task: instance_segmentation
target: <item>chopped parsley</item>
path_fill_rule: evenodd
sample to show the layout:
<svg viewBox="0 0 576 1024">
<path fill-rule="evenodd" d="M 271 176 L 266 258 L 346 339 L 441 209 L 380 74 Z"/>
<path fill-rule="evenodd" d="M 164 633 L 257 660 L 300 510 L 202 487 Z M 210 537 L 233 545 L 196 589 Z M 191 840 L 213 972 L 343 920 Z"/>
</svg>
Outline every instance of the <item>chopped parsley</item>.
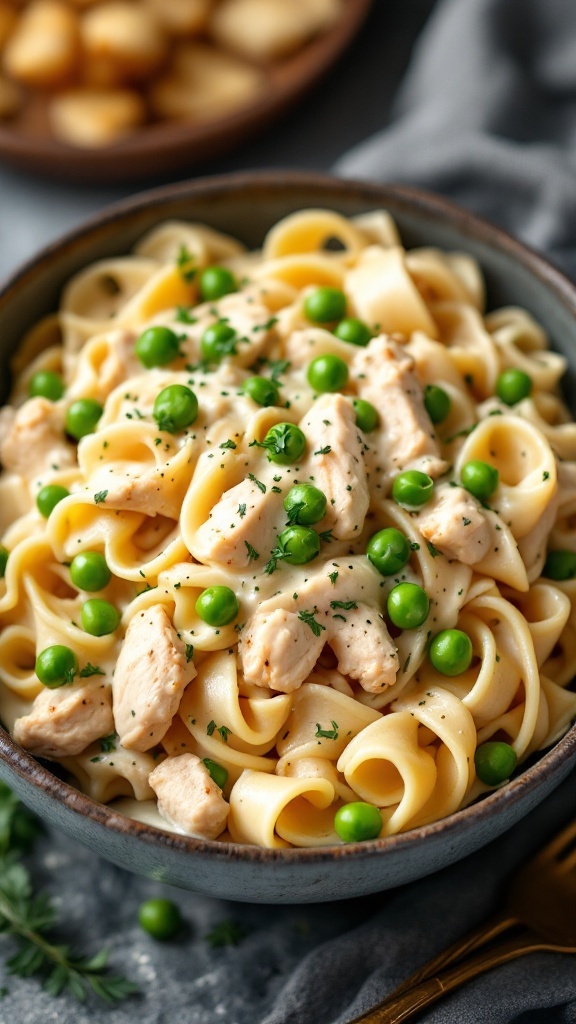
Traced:
<svg viewBox="0 0 576 1024">
<path fill-rule="evenodd" d="M 192 281 L 196 275 L 197 271 L 196 267 L 194 265 L 194 257 L 187 248 L 186 245 L 182 244 L 179 249 L 176 259 L 176 264 L 183 280 L 188 283 Z"/>
<path fill-rule="evenodd" d="M 113 731 L 113 733 L 105 737 L 101 738 L 100 742 L 101 752 L 108 753 L 116 750 L 116 746 L 115 742 L 118 737 L 117 733 Z"/>
<path fill-rule="evenodd" d="M 255 561 L 259 559 L 260 555 L 248 541 L 244 541 L 247 550 L 249 562 L 251 561 Z"/>
<path fill-rule="evenodd" d="M 212 948 L 219 948 L 227 946 L 236 946 L 244 939 L 246 934 L 242 927 L 235 922 L 230 920 L 224 920 L 213 927 L 205 936 L 206 940 Z"/>
<path fill-rule="evenodd" d="M 104 676 L 105 672 L 98 666 L 93 666 L 89 661 L 84 668 L 80 670 L 79 675 L 80 678 L 87 678 L 95 675 L 99 675 Z"/>
<path fill-rule="evenodd" d="M 94 500 L 95 504 L 99 504 L 105 502 L 108 494 L 108 490 L 103 490 L 94 494 Z"/>
<path fill-rule="evenodd" d="M 256 485 L 262 493 L 266 493 L 266 485 L 255 477 L 253 473 L 248 473 L 248 479 Z"/>
<path fill-rule="evenodd" d="M 188 324 L 193 324 L 197 322 L 197 318 L 193 317 L 190 312 L 191 307 L 179 306 L 176 309 L 175 318 L 177 322 Z"/>
<path fill-rule="evenodd" d="M 331 722 L 332 729 L 323 729 L 319 723 L 316 723 L 316 727 L 315 738 L 324 738 L 334 740 L 338 739 L 338 725 L 333 719 Z"/>
<path fill-rule="evenodd" d="M 230 439 L 229 439 L 219 445 L 220 450 L 221 449 L 236 449 L 237 447 L 236 443 Z"/>
<path fill-rule="evenodd" d="M 329 454 L 332 450 L 330 445 L 326 445 L 326 446 L 320 449 L 317 450 L 312 454 L 317 455 L 322 455 Z"/>
<path fill-rule="evenodd" d="M 241 503 L 243 504 L 239 504 L 238 508 L 237 513 L 240 517 L 241 518 L 243 518 L 246 514 L 247 507 L 245 503 Z"/>
<path fill-rule="evenodd" d="M 330 573 L 328 577 L 330 579 L 331 583 L 333 586 L 335 585 L 339 575 L 338 571 L 333 571 L 335 572 Z"/>
<path fill-rule="evenodd" d="M 194 653 L 194 645 L 186 643 L 185 646 L 185 652 L 186 662 L 189 663 L 193 659 Z"/>
<path fill-rule="evenodd" d="M 325 627 L 314 618 L 314 615 L 318 613 L 318 609 L 315 607 L 313 611 L 304 610 L 300 610 L 298 614 L 298 619 L 309 626 L 315 636 L 320 637 L 322 631 L 325 631 Z"/>
<path fill-rule="evenodd" d="M 354 601 L 343 602 L 341 601 L 331 601 L 330 606 L 332 609 L 353 610 L 357 609 L 357 603 Z"/>
</svg>

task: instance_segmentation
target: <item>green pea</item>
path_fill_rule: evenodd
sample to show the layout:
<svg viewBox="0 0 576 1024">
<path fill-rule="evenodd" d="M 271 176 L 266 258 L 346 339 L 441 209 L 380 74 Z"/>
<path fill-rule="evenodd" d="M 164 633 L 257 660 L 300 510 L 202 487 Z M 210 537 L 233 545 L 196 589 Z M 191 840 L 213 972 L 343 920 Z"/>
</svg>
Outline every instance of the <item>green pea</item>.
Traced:
<svg viewBox="0 0 576 1024">
<path fill-rule="evenodd" d="M 392 495 L 397 504 L 410 509 L 417 508 L 425 504 L 432 498 L 434 486 L 432 478 L 423 472 L 415 470 L 407 470 L 396 477 L 393 484 Z"/>
<path fill-rule="evenodd" d="M 40 652 L 36 658 L 35 669 L 36 674 L 41 683 L 49 688 L 56 688 L 72 681 L 78 670 L 78 662 L 75 654 L 69 647 L 62 645 L 53 645 Z"/>
<path fill-rule="evenodd" d="M 174 360 L 178 356 L 180 349 L 179 339 L 173 330 L 165 326 L 153 326 L 144 331 L 136 341 L 136 354 L 141 363 L 147 368 L 152 368 L 166 365 Z"/>
<path fill-rule="evenodd" d="M 229 624 L 239 614 L 239 603 L 235 593 L 230 588 L 220 585 L 215 585 L 204 590 L 197 599 L 195 606 L 196 612 L 202 620 L 212 627 L 220 627 Z"/>
<path fill-rule="evenodd" d="M 228 294 L 236 291 L 238 287 L 237 282 L 233 274 L 229 269 L 216 265 L 204 268 L 199 277 L 199 283 L 200 295 L 203 301 L 214 301 Z"/>
<path fill-rule="evenodd" d="M 177 433 L 194 423 L 198 414 L 198 402 L 195 394 L 185 385 L 173 384 L 162 390 L 157 397 L 154 404 L 153 415 L 160 430 L 172 433 Z"/>
<path fill-rule="evenodd" d="M 31 378 L 29 384 L 29 393 L 30 397 L 43 397 L 51 401 L 55 402 L 62 398 L 65 389 L 61 375 L 53 371 L 38 371 Z"/>
<path fill-rule="evenodd" d="M 532 389 L 532 380 L 529 375 L 519 369 L 512 368 L 502 372 L 498 377 L 496 383 L 496 394 L 501 401 L 510 406 L 516 404 L 529 396 Z"/>
<path fill-rule="evenodd" d="M 36 500 L 37 506 L 41 514 L 44 518 L 48 518 L 57 504 L 69 495 L 68 489 L 60 485 L 54 484 L 44 485 L 38 493 Z"/>
<path fill-rule="evenodd" d="M 405 535 L 395 528 L 391 527 L 382 530 L 372 536 L 367 544 L 367 557 L 383 576 L 392 575 L 400 571 L 408 561 L 410 554 L 410 545 Z"/>
<path fill-rule="evenodd" d="M 433 424 L 437 424 L 443 422 L 449 414 L 451 407 L 451 399 L 445 390 L 436 385 L 429 385 L 425 387 L 424 398 L 424 404 L 429 417 Z"/>
<path fill-rule="evenodd" d="M 476 750 L 474 760 L 478 778 L 487 785 L 496 786 L 509 779 L 517 764 L 517 755 L 510 743 L 491 741 L 480 745 Z"/>
<path fill-rule="evenodd" d="M 70 574 L 72 582 L 78 589 L 90 592 L 100 591 L 110 583 L 112 575 L 105 558 L 101 553 L 92 551 L 78 553 L 74 558 L 70 566 Z"/>
<path fill-rule="evenodd" d="M 460 476 L 463 486 L 473 495 L 481 501 L 485 502 L 490 498 L 498 487 L 499 479 L 499 474 L 496 468 L 480 460 L 471 460 L 462 467 Z"/>
<path fill-rule="evenodd" d="M 223 789 L 228 779 L 228 772 L 226 768 L 220 764 L 208 758 L 203 758 L 202 762 L 206 768 L 212 779 L 220 789 Z"/>
<path fill-rule="evenodd" d="M 264 407 L 274 406 L 279 404 L 279 388 L 275 381 L 265 377 L 258 376 L 254 376 L 245 381 L 242 388 L 244 394 L 249 396 L 254 401 L 258 404 Z"/>
<path fill-rule="evenodd" d="M 429 613 L 429 600 L 425 591 L 415 583 L 403 582 L 394 587 L 390 592 L 387 601 L 387 611 L 390 619 L 399 629 L 416 629 L 424 623 Z"/>
<path fill-rule="evenodd" d="M 307 372 L 307 379 L 311 387 L 318 393 L 335 392 L 340 390 L 346 386 L 348 379 L 348 368 L 346 364 L 340 357 L 330 354 L 326 354 L 315 359 L 309 364 Z"/>
<path fill-rule="evenodd" d="M 542 574 L 545 577 L 558 581 L 570 579 L 576 577 L 576 553 L 568 550 L 557 550 L 548 552 Z"/>
<path fill-rule="evenodd" d="M 78 440 L 94 432 L 103 412 L 103 408 L 100 403 L 93 399 L 89 398 L 83 398 L 73 402 L 66 412 L 65 425 L 67 433 L 76 440 Z"/>
<path fill-rule="evenodd" d="M 357 398 L 353 400 L 353 405 L 356 412 L 356 425 L 365 433 L 373 430 L 378 426 L 379 420 L 379 414 L 373 405 L 365 400 Z"/>
<path fill-rule="evenodd" d="M 339 339 L 350 344 L 362 347 L 367 346 L 372 336 L 370 329 L 367 324 L 360 320 L 355 318 L 344 318 L 335 328 L 334 333 Z"/>
<path fill-rule="evenodd" d="M 471 640 L 466 633 L 458 629 L 448 629 L 441 632 L 434 637 L 430 646 L 429 655 L 431 663 L 438 671 L 447 676 L 454 676 L 459 675 L 468 669 L 472 661 L 473 651 Z"/>
<path fill-rule="evenodd" d="M 294 525 L 285 529 L 278 537 L 279 545 L 284 553 L 284 560 L 290 564 L 299 565 L 306 564 L 312 560 L 320 553 L 320 541 L 317 533 L 312 529 L 304 526 Z"/>
<path fill-rule="evenodd" d="M 218 321 L 207 328 L 202 335 L 201 344 L 201 352 L 203 359 L 210 363 L 220 363 L 223 358 L 227 356 L 236 354 L 236 350 L 237 334 L 234 328 L 222 321 Z"/>
<path fill-rule="evenodd" d="M 9 556 L 9 551 L 2 545 L 0 545 L 0 578 L 4 578 L 6 570 L 8 560 Z"/>
<path fill-rule="evenodd" d="M 378 838 L 382 829 L 383 822 L 380 810 L 375 806 L 365 802 L 359 801 L 346 804 L 339 808 L 334 817 L 334 828 L 339 837 L 345 842 L 360 842 Z"/>
<path fill-rule="evenodd" d="M 182 927 L 182 919 L 179 909 L 171 900 L 164 898 L 154 898 L 143 902 L 140 906 L 138 916 L 140 926 L 154 938 L 161 941 L 171 939 Z"/>
<path fill-rule="evenodd" d="M 275 425 L 268 431 L 261 445 L 268 451 L 268 460 L 281 465 L 290 465 L 300 460 L 306 449 L 306 437 L 302 430 L 295 424 L 283 422 Z"/>
<path fill-rule="evenodd" d="M 342 320 L 346 312 L 346 297 L 342 291 L 333 287 L 323 286 L 317 288 L 306 297 L 304 304 L 304 311 L 309 320 L 316 323 L 325 323 Z"/>
<path fill-rule="evenodd" d="M 120 619 L 119 611 L 109 602 L 102 599 L 92 598 L 84 603 L 81 610 L 81 620 L 84 630 L 91 635 L 96 636 L 102 636 L 111 634 L 117 629 Z"/>
<path fill-rule="evenodd" d="M 284 500 L 283 506 L 289 517 L 291 524 L 297 524 L 308 526 L 320 521 L 326 513 L 327 502 L 326 495 L 318 488 L 310 484 L 298 484 L 291 488 Z"/>
</svg>

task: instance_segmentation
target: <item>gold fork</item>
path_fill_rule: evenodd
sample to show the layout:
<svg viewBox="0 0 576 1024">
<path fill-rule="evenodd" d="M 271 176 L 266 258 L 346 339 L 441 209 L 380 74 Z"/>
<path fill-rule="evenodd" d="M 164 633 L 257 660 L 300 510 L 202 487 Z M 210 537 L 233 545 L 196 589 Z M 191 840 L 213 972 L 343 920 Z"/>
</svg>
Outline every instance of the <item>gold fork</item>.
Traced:
<svg viewBox="0 0 576 1024">
<path fill-rule="evenodd" d="M 535 856 L 520 868 L 510 884 L 504 909 L 421 967 L 389 996 L 375 1007 L 355 1018 L 349 1024 L 399 1024 L 414 1017 L 445 994 L 488 969 L 531 952 L 541 950 L 576 953 L 576 822 L 573 822 Z M 497 943 L 493 941 L 506 933 L 510 936 Z"/>
</svg>

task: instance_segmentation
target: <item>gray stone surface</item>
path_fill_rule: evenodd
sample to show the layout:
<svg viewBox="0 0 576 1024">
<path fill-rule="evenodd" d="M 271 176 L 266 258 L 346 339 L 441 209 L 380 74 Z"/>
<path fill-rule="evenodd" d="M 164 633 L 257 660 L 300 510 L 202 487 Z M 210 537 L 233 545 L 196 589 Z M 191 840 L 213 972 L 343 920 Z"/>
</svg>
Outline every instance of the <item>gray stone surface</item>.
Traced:
<svg viewBox="0 0 576 1024">
<path fill-rule="evenodd" d="M 61 835 L 46 834 L 30 862 L 36 884 L 51 889 L 61 908 L 63 941 L 85 941 L 88 952 L 109 945 L 112 965 L 140 983 L 141 995 L 111 1010 L 91 1000 L 83 1009 L 66 997 L 54 1001 L 41 992 L 35 980 L 5 979 L 8 993 L 0 1002 L 0 1024 L 253 1024 L 342 1024 L 394 987 L 418 965 L 500 905 L 502 881 L 523 859 L 576 812 L 576 789 L 574 775 L 550 799 L 496 843 L 448 870 L 396 891 L 338 904 L 298 907 L 234 905 L 165 888 L 116 869 Z M 442 0 L 422 35 L 396 108 L 390 104 L 415 39 L 433 5 L 432 0 L 376 0 L 369 25 L 342 63 L 300 109 L 242 152 L 205 169 L 212 172 L 241 167 L 292 166 L 325 169 L 342 153 L 394 121 L 394 125 L 337 165 L 343 173 L 433 186 L 518 231 L 574 267 L 576 174 L 572 150 L 576 136 L 575 82 L 576 10 L 572 0 Z M 499 969 L 438 1004 L 423 1018 L 430 1024 L 573 1024 L 576 1019 L 576 959 L 541 953 Z M 0 274 L 5 274 L 38 247 L 107 202 L 133 190 L 77 189 L 0 171 Z M 188 930 L 171 943 L 158 944 L 141 932 L 136 921 L 139 902 L 161 893 L 179 902 Z M 245 928 L 246 938 L 238 947 L 213 950 L 204 938 L 214 924 L 230 918 Z"/>
</svg>

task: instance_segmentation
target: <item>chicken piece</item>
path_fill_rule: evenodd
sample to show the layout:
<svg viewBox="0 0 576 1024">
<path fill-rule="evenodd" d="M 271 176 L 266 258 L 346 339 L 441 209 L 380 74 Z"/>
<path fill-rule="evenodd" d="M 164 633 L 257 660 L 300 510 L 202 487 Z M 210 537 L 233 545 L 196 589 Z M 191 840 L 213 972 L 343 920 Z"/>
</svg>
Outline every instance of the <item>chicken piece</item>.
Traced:
<svg viewBox="0 0 576 1024">
<path fill-rule="evenodd" d="M 250 562 L 248 544 L 256 551 L 269 552 L 276 545 L 277 529 L 275 522 L 281 509 L 276 495 L 269 488 L 265 494 L 250 480 L 245 480 L 224 493 L 222 497 L 213 508 L 207 521 L 198 529 L 190 552 L 201 562 L 216 562 L 236 568 L 247 568 Z"/>
<path fill-rule="evenodd" d="M 166 470 L 166 465 L 161 465 L 131 476 L 127 473 L 121 476 L 114 474 L 106 478 L 106 508 L 137 512 L 150 516 L 161 515 L 169 519 L 178 520 L 181 512 L 183 496 L 181 488 L 174 486 Z"/>
<path fill-rule="evenodd" d="M 187 661 L 185 645 L 179 638 L 163 606 L 157 604 L 140 613 L 130 622 L 120 651 L 112 684 L 115 727 L 123 747 L 144 752 L 156 745 L 165 735 L 178 708 L 184 689 L 197 674 L 193 661 Z"/>
<path fill-rule="evenodd" d="M 323 648 L 325 633 L 316 637 L 305 622 L 299 619 L 297 612 L 278 608 L 267 612 L 261 607 L 247 623 L 242 633 L 239 646 L 245 682 L 286 693 L 297 689 L 312 670 Z"/>
<path fill-rule="evenodd" d="M 326 515 L 322 523 L 323 529 L 331 529 L 335 539 L 351 539 L 360 535 L 369 505 L 369 494 L 363 449 L 364 442 L 356 425 L 355 411 L 351 402 L 340 394 L 326 394 L 317 400 L 301 424 L 314 452 L 328 451 L 324 454 L 309 454 L 303 469 L 325 494 L 328 502 Z"/>
<path fill-rule="evenodd" d="M 3 439 L 0 450 L 0 460 L 6 469 L 29 479 L 35 479 L 50 469 L 62 469 L 72 466 L 75 462 L 75 452 L 73 447 L 66 442 L 64 434 L 64 411 L 46 398 L 34 397 L 27 401 L 17 410 L 10 428 Z"/>
<path fill-rule="evenodd" d="M 378 609 L 359 602 L 356 609 L 346 610 L 344 623 L 339 619 L 337 629 L 332 626 L 332 634 L 328 642 L 338 660 L 338 672 L 358 680 L 363 689 L 369 692 L 378 692 L 394 684 L 399 667 L 398 654 Z"/>
<path fill-rule="evenodd" d="M 55 690 L 44 687 L 35 699 L 30 713 L 17 719 L 14 724 L 13 734 L 14 740 L 27 750 L 37 755 L 55 759 L 79 754 L 95 740 L 108 736 L 114 732 L 114 722 L 112 713 L 110 687 L 99 678 L 63 686 Z"/>
<path fill-rule="evenodd" d="M 380 428 L 370 433 L 369 440 L 371 451 L 367 457 L 372 467 L 379 466 L 390 474 L 416 467 L 435 477 L 445 471 L 447 465 L 441 458 L 433 426 L 425 409 L 422 388 L 416 376 L 414 359 L 398 343 L 381 336 L 372 340 L 367 347 L 359 350 L 352 361 L 350 377 L 357 382 L 359 396 L 370 402 L 379 412 Z"/>
<path fill-rule="evenodd" d="M 474 565 L 483 559 L 491 546 L 491 526 L 473 498 L 464 488 L 441 485 L 436 489 L 433 499 L 414 517 L 422 536 L 449 559 L 456 559 L 466 565 Z"/>
<path fill-rule="evenodd" d="M 365 690 L 381 692 L 382 687 L 394 685 L 398 668 L 397 651 L 379 611 L 379 583 L 376 572 L 368 565 L 359 570 L 352 561 L 347 569 L 339 567 L 336 584 L 331 584 L 325 568 L 301 584 L 294 582 L 296 598 L 281 594 L 263 603 L 245 625 L 240 637 L 239 650 L 245 682 L 283 692 L 290 692 L 298 688 L 312 671 L 326 643 L 331 647 L 338 660 L 338 671 L 357 680 Z"/>
<path fill-rule="evenodd" d="M 158 810 L 163 818 L 186 833 L 209 839 L 215 839 L 225 830 L 230 806 L 223 797 L 221 790 L 213 780 L 199 757 L 189 752 L 173 757 L 169 757 L 156 767 L 149 776 L 149 781 L 158 798 Z"/>
<path fill-rule="evenodd" d="M 107 336 L 109 351 L 98 371 L 98 383 L 101 399 L 105 400 L 113 389 L 118 385 L 131 377 L 136 376 L 142 371 L 142 365 L 137 358 L 135 350 L 136 332 L 129 330 L 116 330 Z"/>
</svg>

